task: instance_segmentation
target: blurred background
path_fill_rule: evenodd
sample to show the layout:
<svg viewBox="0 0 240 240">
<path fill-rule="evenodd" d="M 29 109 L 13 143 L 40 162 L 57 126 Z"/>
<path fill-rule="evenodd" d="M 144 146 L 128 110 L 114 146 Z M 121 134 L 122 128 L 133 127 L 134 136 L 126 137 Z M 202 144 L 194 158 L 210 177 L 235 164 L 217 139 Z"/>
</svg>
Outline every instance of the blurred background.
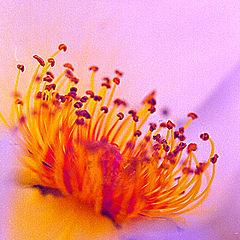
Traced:
<svg viewBox="0 0 240 240">
<path fill-rule="evenodd" d="M 190 126 L 187 133 L 190 139 L 196 139 L 201 132 L 208 131 L 216 143 L 216 150 L 220 157 L 217 166 L 217 172 L 210 195 L 203 205 L 191 213 L 186 215 L 186 220 L 189 225 L 183 230 L 178 229 L 166 231 L 159 222 L 153 221 L 130 227 L 123 235 L 122 239 L 240 239 L 240 207 L 239 203 L 240 195 L 239 178 L 240 163 L 239 159 L 240 125 L 239 115 L 240 111 L 239 85 L 240 69 L 240 2 L 236 0 L 210 0 L 126 1 L 57 1 L 53 0 L 29 1 L 2 1 L 0 8 L 0 95 L 0 111 L 8 115 L 11 94 L 17 73 L 16 68 L 16 63 L 22 63 L 27 67 L 20 84 L 23 90 L 28 84 L 29 79 L 36 64 L 31 55 L 38 54 L 45 58 L 55 51 L 59 43 L 65 42 L 68 46 L 68 52 L 58 56 L 55 71 L 60 73 L 63 62 L 71 62 L 75 67 L 75 74 L 80 78 L 83 88 L 87 87 L 89 76 L 88 67 L 93 64 L 100 67 L 99 79 L 103 76 L 113 76 L 113 71 L 117 68 L 124 72 L 124 77 L 119 91 L 121 96 L 125 98 L 131 106 L 138 106 L 144 96 L 153 90 L 157 90 L 158 114 L 166 107 L 169 111 L 169 116 L 179 122 L 186 121 L 185 117 L 189 111 L 196 111 L 200 118 Z M 14 163 L 14 142 L 1 125 L 0 136 L 0 182 L 1 232 L 8 223 L 4 215 L 7 207 L 9 186 L 5 181 Z M 199 158 L 204 157 L 201 152 L 206 150 L 202 148 L 198 154 Z M 161 115 L 157 115 L 155 119 L 160 119 Z"/>
</svg>

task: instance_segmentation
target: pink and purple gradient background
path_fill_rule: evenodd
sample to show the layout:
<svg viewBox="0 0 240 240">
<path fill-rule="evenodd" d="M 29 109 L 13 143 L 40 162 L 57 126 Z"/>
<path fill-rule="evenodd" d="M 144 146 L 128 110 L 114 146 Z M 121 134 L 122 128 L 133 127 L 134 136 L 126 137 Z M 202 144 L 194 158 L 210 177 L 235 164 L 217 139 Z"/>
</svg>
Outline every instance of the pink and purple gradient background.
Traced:
<svg viewBox="0 0 240 240">
<path fill-rule="evenodd" d="M 188 0 L 171 0 L 167 1 L 8 1 L 1 3 L 0 12 L 0 54 L 1 58 L 0 71 L 0 102 L 1 110 L 6 114 L 9 108 L 7 102 L 10 98 L 7 93 L 11 92 L 16 74 L 15 66 L 19 61 L 27 66 L 26 76 L 30 75 L 34 62 L 30 56 L 37 53 L 46 58 L 62 41 L 69 46 L 69 52 L 59 57 L 60 61 L 66 59 L 75 64 L 76 72 L 82 80 L 88 75 L 87 67 L 93 64 L 97 64 L 101 70 L 99 75 L 110 73 L 117 67 L 125 73 L 120 92 L 133 105 L 137 105 L 147 93 L 153 89 L 157 90 L 157 98 L 159 106 L 170 108 L 172 117 L 181 121 L 189 111 L 197 111 L 200 118 L 194 122 L 188 133 L 193 140 L 202 131 L 210 132 L 216 143 L 216 149 L 220 156 L 217 168 L 217 172 L 210 195 L 197 214 L 205 209 L 209 208 L 210 213 L 201 216 L 199 221 L 193 219 L 199 217 L 189 216 L 190 221 L 197 221 L 197 225 L 194 225 L 183 232 L 165 233 L 159 230 L 157 224 L 148 225 L 134 233 L 129 231 L 129 238 L 144 239 L 210 239 L 240 239 L 240 207 L 239 203 L 240 195 L 239 178 L 240 163 L 239 159 L 240 123 L 239 117 L 240 109 L 240 99 L 239 95 L 240 87 L 240 2 L 236 0 L 206 1 Z M 4 214 L 7 203 L 8 186 L 6 179 L 10 170 L 13 157 L 12 150 L 14 146 L 11 139 L 2 130 L 0 139 L 1 221 L 1 229 L 6 224 Z"/>
</svg>

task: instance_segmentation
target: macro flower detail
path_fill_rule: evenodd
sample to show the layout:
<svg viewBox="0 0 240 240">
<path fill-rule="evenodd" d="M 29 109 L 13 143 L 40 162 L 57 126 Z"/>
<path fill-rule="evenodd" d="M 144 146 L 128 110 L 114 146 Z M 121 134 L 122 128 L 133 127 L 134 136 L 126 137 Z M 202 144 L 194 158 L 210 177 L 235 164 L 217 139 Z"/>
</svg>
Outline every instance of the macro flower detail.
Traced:
<svg viewBox="0 0 240 240">
<path fill-rule="evenodd" d="M 27 90 L 23 98 L 18 91 L 21 72 L 25 72 L 22 64 L 17 65 L 18 71 L 14 92 L 13 113 L 9 122 L 0 112 L 0 117 L 7 127 L 14 132 L 22 150 L 19 158 L 25 168 L 29 169 L 35 177 L 31 186 L 39 189 L 43 195 L 50 194 L 60 197 L 73 197 L 92 206 L 97 214 L 103 215 L 111 219 L 117 228 L 130 219 L 148 217 L 169 217 L 185 213 L 200 205 L 207 196 L 215 174 L 215 166 L 218 156 L 215 152 L 213 141 L 208 133 L 201 133 L 200 138 L 204 141 L 209 141 L 211 148 L 209 156 L 204 162 L 199 162 L 194 153 L 197 149 L 197 143 L 186 144 L 184 132 L 191 122 L 198 117 L 195 113 L 188 113 L 189 119 L 185 125 L 178 130 L 172 121 L 163 122 L 158 125 L 154 123 L 150 123 L 149 129 L 144 133 L 143 129 L 150 115 L 156 111 L 155 91 L 145 97 L 139 110 L 129 109 L 126 102 L 120 98 L 114 99 L 114 94 L 121 80 L 123 73 L 116 69 L 114 78 L 103 77 L 100 89 L 96 90 L 95 81 L 95 75 L 99 68 L 93 65 L 89 68 L 91 72 L 90 89 L 84 91 L 79 84 L 79 80 L 74 74 L 74 67 L 69 63 L 64 64 L 64 71 L 56 78 L 50 69 L 55 66 L 55 57 L 59 52 L 68 50 L 65 44 L 60 44 L 57 51 L 45 61 L 37 55 L 32 56 L 38 63 Z"/>
</svg>

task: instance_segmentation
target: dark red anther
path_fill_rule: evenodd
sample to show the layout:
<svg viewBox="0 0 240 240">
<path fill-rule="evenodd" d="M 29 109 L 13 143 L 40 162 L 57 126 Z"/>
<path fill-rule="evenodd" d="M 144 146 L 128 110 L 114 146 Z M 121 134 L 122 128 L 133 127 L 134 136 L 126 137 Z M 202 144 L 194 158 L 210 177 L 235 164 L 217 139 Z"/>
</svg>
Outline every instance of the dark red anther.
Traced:
<svg viewBox="0 0 240 240">
<path fill-rule="evenodd" d="M 164 151 L 168 152 L 170 149 L 169 145 L 165 144 L 161 145 L 163 146 Z"/>
<path fill-rule="evenodd" d="M 136 130 L 134 134 L 134 136 L 140 137 L 142 133 L 140 130 Z"/>
<path fill-rule="evenodd" d="M 78 109 L 82 107 L 82 103 L 81 102 L 77 102 L 73 105 L 75 106 L 73 107 Z"/>
<path fill-rule="evenodd" d="M 208 133 L 204 133 L 200 135 L 200 137 L 203 141 L 207 141 L 209 138 L 209 134 Z"/>
<path fill-rule="evenodd" d="M 137 115 L 136 114 L 136 111 L 134 110 L 129 110 L 128 113 L 129 114 L 133 116 Z"/>
<path fill-rule="evenodd" d="M 65 53 L 67 49 L 67 46 L 66 45 L 62 43 L 62 45 L 61 43 L 58 47 L 59 50 L 63 50 Z"/>
<path fill-rule="evenodd" d="M 77 77 L 73 77 L 69 79 L 73 82 L 73 83 L 78 84 L 79 80 Z"/>
<path fill-rule="evenodd" d="M 119 106 L 122 104 L 122 100 L 120 99 L 115 99 L 114 101 L 114 105 L 115 104 Z"/>
<path fill-rule="evenodd" d="M 42 97 L 42 92 L 39 91 L 36 95 L 37 100 L 38 99 L 41 99 Z"/>
<path fill-rule="evenodd" d="M 92 98 L 94 97 L 94 92 L 90 90 L 86 90 L 88 91 L 84 92 Z"/>
<path fill-rule="evenodd" d="M 207 163 L 203 163 L 201 161 L 198 166 L 197 166 L 195 170 L 195 174 L 198 175 L 204 172 L 204 171 L 206 164 Z"/>
<path fill-rule="evenodd" d="M 89 69 L 90 71 L 97 72 L 99 68 L 96 66 L 90 66 Z"/>
<path fill-rule="evenodd" d="M 216 154 L 209 160 L 214 164 L 216 163 L 219 156 Z"/>
<path fill-rule="evenodd" d="M 74 76 L 71 70 L 68 69 L 65 71 L 65 75 L 66 77 L 71 79 L 71 81 Z"/>
<path fill-rule="evenodd" d="M 17 65 L 17 69 L 19 69 L 22 73 L 24 70 L 24 65 L 19 64 Z"/>
<path fill-rule="evenodd" d="M 113 82 L 117 85 L 121 84 L 120 83 L 120 79 L 116 77 L 114 79 L 113 77 Z"/>
<path fill-rule="evenodd" d="M 133 115 L 133 120 L 134 122 L 138 122 L 139 118 L 136 114 L 134 117 Z"/>
<path fill-rule="evenodd" d="M 178 138 L 179 134 L 179 132 L 177 131 L 174 132 L 174 137 L 175 139 Z"/>
<path fill-rule="evenodd" d="M 52 77 L 50 78 L 54 79 L 54 76 L 52 72 L 48 71 L 47 70 L 46 75 Z"/>
<path fill-rule="evenodd" d="M 47 60 L 50 64 L 52 68 L 55 64 L 55 59 L 53 58 L 49 58 Z"/>
<path fill-rule="evenodd" d="M 148 110 L 151 114 L 155 112 L 156 110 L 156 108 L 152 105 Z"/>
<path fill-rule="evenodd" d="M 26 119 L 25 115 L 24 117 L 23 115 L 19 120 L 19 121 L 21 124 L 25 123 Z"/>
<path fill-rule="evenodd" d="M 51 90 L 55 90 L 56 86 L 56 84 L 48 84 L 50 85 L 46 85 L 45 90 L 50 91 Z"/>
<path fill-rule="evenodd" d="M 108 84 L 110 83 L 110 79 L 108 77 L 104 77 L 103 80 L 104 81 Z"/>
<path fill-rule="evenodd" d="M 184 127 L 180 127 L 182 128 L 179 128 L 179 133 L 182 134 L 184 133 Z"/>
<path fill-rule="evenodd" d="M 179 135 L 181 136 L 178 136 L 178 139 L 181 141 L 183 141 L 187 138 L 183 135 Z"/>
<path fill-rule="evenodd" d="M 43 78 L 43 81 L 45 81 L 49 83 L 50 83 L 54 80 L 49 76 L 47 76 Z"/>
<path fill-rule="evenodd" d="M 161 140 L 161 135 L 159 134 L 155 135 L 154 134 L 153 138 L 155 141 L 160 142 Z"/>
<path fill-rule="evenodd" d="M 150 128 L 149 129 L 152 133 L 155 129 L 156 130 L 157 125 L 154 123 L 150 123 Z"/>
<path fill-rule="evenodd" d="M 120 119 L 118 120 L 122 120 L 124 118 L 124 114 L 121 112 L 120 111 L 117 115 L 117 117 Z"/>
<path fill-rule="evenodd" d="M 101 101 L 102 99 L 102 97 L 100 96 L 95 95 L 94 98 L 95 101 Z"/>
<path fill-rule="evenodd" d="M 110 84 L 106 83 L 102 83 L 101 86 L 108 88 L 107 89 L 111 88 Z"/>
<path fill-rule="evenodd" d="M 77 93 L 77 88 L 76 87 L 72 87 L 71 86 L 70 91 L 73 92 Z"/>
<path fill-rule="evenodd" d="M 104 113 L 108 113 L 108 108 L 106 106 L 102 106 L 101 109 L 101 111 L 104 111 Z"/>
<path fill-rule="evenodd" d="M 88 97 L 86 96 L 82 96 L 84 97 L 81 97 L 80 101 L 83 103 L 85 103 L 88 99 Z"/>
<path fill-rule="evenodd" d="M 20 99 L 16 99 L 15 103 L 19 105 L 23 105 L 23 101 Z"/>
<path fill-rule="evenodd" d="M 167 125 L 167 127 L 169 130 L 175 127 L 175 125 L 172 121 L 168 120 Z"/>
<path fill-rule="evenodd" d="M 76 121 L 75 121 L 77 125 L 84 125 L 84 119 L 82 118 L 80 119 L 76 119 Z"/>
<path fill-rule="evenodd" d="M 167 124 L 163 122 L 160 124 L 160 127 L 165 128 L 167 127 Z"/>
<path fill-rule="evenodd" d="M 197 149 L 197 144 L 195 143 L 190 143 L 187 148 L 187 152 L 189 153 L 193 151 L 196 151 Z"/>
<path fill-rule="evenodd" d="M 45 62 L 44 61 L 40 56 L 36 55 L 34 55 L 33 58 L 36 59 L 41 66 L 45 66 Z"/>
<path fill-rule="evenodd" d="M 153 98 L 152 98 L 148 100 L 148 103 L 151 105 L 155 106 L 156 104 L 156 100 Z"/>
<path fill-rule="evenodd" d="M 180 142 L 178 146 L 178 147 L 180 150 L 181 152 L 187 145 L 187 144 L 183 142 Z"/>
<path fill-rule="evenodd" d="M 197 114 L 193 113 L 189 113 L 187 116 L 192 118 L 193 120 L 197 118 L 198 118 Z"/>
<path fill-rule="evenodd" d="M 151 140 L 150 136 L 145 136 L 145 141 L 148 142 Z"/>
<path fill-rule="evenodd" d="M 69 69 L 72 71 L 74 71 L 74 69 L 72 65 L 73 64 L 67 63 L 66 63 L 62 66 Z"/>
<path fill-rule="evenodd" d="M 115 73 L 120 77 L 124 76 L 123 75 L 123 72 L 119 71 L 120 70 L 115 70 Z"/>
<path fill-rule="evenodd" d="M 157 143 L 153 145 L 153 149 L 156 151 L 161 149 L 161 145 L 158 143 Z"/>
<path fill-rule="evenodd" d="M 76 110 L 75 113 L 78 117 L 83 117 L 87 119 L 90 119 L 91 117 L 88 111 L 86 110 Z"/>
</svg>

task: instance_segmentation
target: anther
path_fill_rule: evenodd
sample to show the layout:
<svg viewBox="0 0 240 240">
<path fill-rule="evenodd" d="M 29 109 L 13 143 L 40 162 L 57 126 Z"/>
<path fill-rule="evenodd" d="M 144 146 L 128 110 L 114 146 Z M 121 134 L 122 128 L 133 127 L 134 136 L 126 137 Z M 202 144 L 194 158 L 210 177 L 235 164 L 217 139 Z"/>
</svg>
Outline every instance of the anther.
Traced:
<svg viewBox="0 0 240 240">
<path fill-rule="evenodd" d="M 78 84 L 79 80 L 77 77 L 71 77 L 70 79 L 73 83 Z"/>
<path fill-rule="evenodd" d="M 124 114 L 121 112 L 120 111 L 117 115 L 117 117 L 120 119 L 118 120 L 122 120 L 124 118 Z"/>
<path fill-rule="evenodd" d="M 156 108 L 152 105 L 148 110 L 151 114 L 155 112 L 156 110 Z"/>
<path fill-rule="evenodd" d="M 139 118 L 136 114 L 134 117 L 133 115 L 133 120 L 134 122 L 138 122 Z"/>
<path fill-rule="evenodd" d="M 152 98 L 148 100 L 148 103 L 151 105 L 155 106 L 156 104 L 156 100 L 153 98 Z"/>
<path fill-rule="evenodd" d="M 94 92 L 90 90 L 86 90 L 88 91 L 84 92 L 92 98 L 94 97 Z"/>
<path fill-rule="evenodd" d="M 70 90 L 70 92 L 75 92 L 76 93 L 77 92 L 77 88 L 75 87 L 71 87 Z"/>
<path fill-rule="evenodd" d="M 209 138 L 209 134 L 208 133 L 204 133 L 200 135 L 200 137 L 203 141 L 207 141 Z"/>
<path fill-rule="evenodd" d="M 67 71 L 66 69 L 65 76 L 71 79 L 74 77 L 74 76 L 71 70 L 68 69 Z"/>
<path fill-rule="evenodd" d="M 198 118 L 197 114 L 193 113 L 189 113 L 187 116 L 192 118 L 193 120 L 197 118 Z"/>
<path fill-rule="evenodd" d="M 178 136 L 178 139 L 181 141 L 183 141 L 187 138 L 183 135 L 179 135 L 181 136 Z"/>
<path fill-rule="evenodd" d="M 150 128 L 149 129 L 152 133 L 155 129 L 156 130 L 157 125 L 154 123 L 150 123 Z"/>
<path fill-rule="evenodd" d="M 50 78 L 54 79 L 54 76 L 52 72 L 48 71 L 47 70 L 46 75 L 52 77 Z"/>
<path fill-rule="evenodd" d="M 19 105 L 23 105 L 23 101 L 20 99 L 18 99 L 14 102 Z"/>
<path fill-rule="evenodd" d="M 43 81 L 45 81 L 49 83 L 50 83 L 54 80 L 49 76 L 47 76 L 43 78 Z"/>
<path fill-rule="evenodd" d="M 88 111 L 86 110 L 79 110 L 75 111 L 75 114 L 79 117 L 83 117 L 87 119 L 90 119 L 91 117 Z"/>
<path fill-rule="evenodd" d="M 73 107 L 78 109 L 82 107 L 82 103 L 81 102 L 77 102 L 73 105 L 75 106 Z"/>
<path fill-rule="evenodd" d="M 119 71 L 120 70 L 115 70 L 115 73 L 120 77 L 124 76 L 123 75 L 123 72 Z"/>
<path fill-rule="evenodd" d="M 219 156 L 216 154 L 209 160 L 214 164 L 216 163 Z"/>
<path fill-rule="evenodd" d="M 96 66 L 90 66 L 89 69 L 90 71 L 97 72 L 99 68 Z"/>
<path fill-rule="evenodd" d="M 175 127 L 175 124 L 169 120 L 168 120 L 167 124 L 167 128 L 169 129 L 173 129 L 171 128 Z"/>
<path fill-rule="evenodd" d="M 26 120 L 25 116 L 22 116 L 19 120 L 19 121 L 22 125 Z"/>
<path fill-rule="evenodd" d="M 42 97 L 42 92 L 39 91 L 36 95 L 37 100 L 38 99 L 41 99 Z"/>
<path fill-rule="evenodd" d="M 69 69 L 72 71 L 74 71 L 74 69 L 72 65 L 73 64 L 67 63 L 66 63 L 62 66 Z"/>
<path fill-rule="evenodd" d="M 122 104 L 122 100 L 120 99 L 115 99 L 114 102 L 114 104 L 118 105 L 118 106 Z"/>
<path fill-rule="evenodd" d="M 88 100 L 88 97 L 86 96 L 84 96 L 80 98 L 80 100 L 83 104 L 84 103 Z"/>
<path fill-rule="evenodd" d="M 54 58 L 49 58 L 47 60 L 50 64 L 52 68 L 55 64 L 55 62 Z"/>
<path fill-rule="evenodd" d="M 145 136 L 145 141 L 148 142 L 149 142 L 151 138 L 149 137 L 151 136 Z"/>
<path fill-rule="evenodd" d="M 187 148 L 187 152 L 189 153 L 193 151 L 196 151 L 197 149 L 197 144 L 195 143 L 190 143 Z"/>
<path fill-rule="evenodd" d="M 182 128 L 179 128 L 179 133 L 183 134 L 184 132 L 184 127 L 180 127 Z"/>
<path fill-rule="evenodd" d="M 24 70 L 24 65 L 18 64 L 17 67 L 22 73 Z"/>
<path fill-rule="evenodd" d="M 36 59 L 41 66 L 45 66 L 45 62 L 44 61 L 40 56 L 36 55 L 34 55 L 33 58 Z"/>
<path fill-rule="evenodd" d="M 160 127 L 165 128 L 167 127 L 167 124 L 163 122 L 160 124 Z"/>
<path fill-rule="evenodd" d="M 67 46 L 66 45 L 62 43 L 62 45 L 61 43 L 58 47 L 59 50 L 63 50 L 65 53 L 67 49 Z"/>
<path fill-rule="evenodd" d="M 142 134 L 143 133 L 139 130 L 136 130 L 134 134 L 134 136 L 136 136 L 140 137 Z"/>
<path fill-rule="evenodd" d="M 52 90 L 50 89 L 55 90 L 56 86 L 56 84 L 48 84 L 50 85 L 46 85 L 45 90 L 51 91 L 49 90 Z"/>
<path fill-rule="evenodd" d="M 161 135 L 159 134 L 157 134 L 153 136 L 153 139 L 157 141 L 158 142 L 162 141 L 161 140 Z"/>
<path fill-rule="evenodd" d="M 102 83 L 101 85 L 102 87 L 106 87 L 107 89 L 111 88 L 110 84 L 106 83 Z"/>
<path fill-rule="evenodd" d="M 113 82 L 117 85 L 121 84 L 120 83 L 120 79 L 116 77 L 113 79 Z"/>
<path fill-rule="evenodd" d="M 84 123 L 84 119 L 82 118 L 80 119 L 76 119 L 75 123 L 78 125 L 83 125 Z"/>
<path fill-rule="evenodd" d="M 102 80 L 106 82 L 108 85 L 110 83 L 110 79 L 108 77 L 104 77 Z"/>
<path fill-rule="evenodd" d="M 175 139 L 178 138 L 179 134 L 179 131 L 175 131 L 174 133 L 174 137 Z"/>
<path fill-rule="evenodd" d="M 95 95 L 94 98 L 95 101 L 101 101 L 102 99 L 102 97 L 100 96 Z"/>
<path fill-rule="evenodd" d="M 133 116 L 137 115 L 136 114 L 136 111 L 134 110 L 129 110 L 128 113 L 129 114 Z"/>
<path fill-rule="evenodd" d="M 108 108 L 106 106 L 102 106 L 101 109 L 101 111 L 104 111 L 104 113 L 108 113 Z"/>
<path fill-rule="evenodd" d="M 161 145 L 157 143 L 153 145 L 153 149 L 156 151 L 157 151 L 161 149 Z"/>
</svg>

